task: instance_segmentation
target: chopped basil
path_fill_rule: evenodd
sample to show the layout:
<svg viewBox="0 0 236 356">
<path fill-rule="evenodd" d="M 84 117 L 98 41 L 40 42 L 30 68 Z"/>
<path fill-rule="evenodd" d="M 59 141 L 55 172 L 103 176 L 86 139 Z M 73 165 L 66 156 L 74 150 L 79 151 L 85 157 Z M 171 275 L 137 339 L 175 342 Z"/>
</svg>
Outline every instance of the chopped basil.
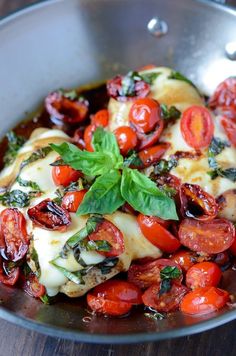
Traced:
<svg viewBox="0 0 236 356">
<path fill-rule="evenodd" d="M 22 161 L 20 168 L 21 169 L 25 167 L 25 166 L 38 160 L 41 159 L 45 158 L 52 150 L 53 149 L 49 146 L 47 146 L 39 149 L 32 153 L 26 160 Z"/>
<path fill-rule="evenodd" d="M 0 196 L 0 200 L 3 205 L 5 206 L 14 208 L 15 207 L 21 208 L 29 206 L 30 202 L 30 194 L 17 189 L 18 190 L 13 190 L 9 192 L 7 192 Z"/>
<path fill-rule="evenodd" d="M 64 161 L 61 159 L 57 159 L 57 160 L 50 164 L 50 166 L 54 166 L 52 167 L 57 166 L 65 166 L 66 165 Z"/>
<path fill-rule="evenodd" d="M 30 257 L 34 263 L 36 269 L 35 273 L 38 279 L 40 277 L 41 273 L 39 261 L 37 252 L 35 248 L 33 247 L 30 251 Z"/>
<path fill-rule="evenodd" d="M 169 77 L 167 78 L 169 79 L 173 79 L 183 81 L 189 84 L 195 88 L 198 92 L 200 94 L 198 89 L 194 83 L 182 74 L 180 72 L 176 71 L 172 71 Z"/>
<path fill-rule="evenodd" d="M 160 273 L 161 281 L 160 292 L 159 290 L 158 296 L 159 296 L 170 291 L 172 285 L 171 280 L 174 279 L 178 278 L 180 277 L 182 273 L 181 272 L 177 267 L 173 266 L 167 266 L 163 268 Z"/>
<path fill-rule="evenodd" d="M 154 173 L 159 175 L 170 172 L 170 170 L 178 165 L 178 160 L 175 158 L 171 158 L 171 159 L 167 161 L 168 160 L 163 159 L 158 162 L 154 167 Z"/>
<path fill-rule="evenodd" d="M 107 258 L 102 262 L 96 265 L 96 267 L 100 269 L 101 273 L 105 275 L 105 274 L 109 274 L 111 271 L 117 264 L 119 260 L 117 257 L 109 257 L 111 258 Z"/>
<path fill-rule="evenodd" d="M 18 176 L 16 180 L 19 184 L 19 185 L 24 187 L 28 187 L 32 188 L 35 192 L 42 192 L 39 186 L 36 182 L 25 180 L 24 180 Z"/>
<path fill-rule="evenodd" d="M 170 291 L 171 287 L 172 283 L 171 285 L 171 280 L 169 279 L 165 279 L 161 281 L 160 291 L 159 291 L 158 295 L 161 296 L 161 295 Z"/>
<path fill-rule="evenodd" d="M 176 196 L 177 192 L 174 188 L 171 187 L 166 184 L 162 184 L 164 185 L 158 185 L 158 188 L 169 197 L 172 198 Z"/>
<path fill-rule="evenodd" d="M 151 319 L 156 321 L 158 320 L 162 320 L 166 317 L 164 315 L 158 312 L 153 312 L 155 313 L 144 313 L 144 317 L 145 316 Z"/>
<path fill-rule="evenodd" d="M 147 84 L 151 84 L 149 85 L 153 84 L 153 83 L 157 77 L 162 73 L 158 72 L 147 72 L 149 73 L 144 73 L 140 74 L 139 72 L 139 75 L 143 81 L 144 80 Z"/>
<path fill-rule="evenodd" d="M 45 295 L 40 297 L 41 300 L 44 304 L 49 305 L 53 304 L 53 303 L 55 299 L 55 297 L 51 297 L 46 294 Z"/>
<path fill-rule="evenodd" d="M 60 89 L 59 88 L 58 93 L 62 95 L 66 98 L 73 101 L 78 99 L 79 95 L 78 97 L 78 94 L 76 90 L 67 91 L 63 89 Z"/>
<path fill-rule="evenodd" d="M 131 97 L 135 96 L 135 83 L 142 80 L 148 84 L 152 84 L 154 81 L 161 73 L 157 72 L 140 73 L 135 71 L 130 71 L 127 75 L 122 78 L 122 89 L 120 95 L 121 96 L 126 96 Z"/>
<path fill-rule="evenodd" d="M 50 261 L 50 265 L 51 264 L 55 267 L 67 278 L 76 284 L 84 284 L 84 280 L 83 279 L 80 271 L 75 272 L 71 272 L 67 270 L 67 269 L 56 264 L 56 262 L 55 262 L 57 259 Z"/>
<path fill-rule="evenodd" d="M 163 119 L 167 121 L 174 120 L 178 119 L 181 115 L 181 112 L 174 106 L 170 106 L 168 109 L 167 105 L 163 104 L 161 104 L 161 112 Z"/>
<path fill-rule="evenodd" d="M 88 241 L 86 245 L 86 250 L 91 251 L 109 252 L 110 251 L 112 246 L 111 245 L 108 241 L 104 240 L 99 240 L 95 241 L 91 240 L 92 241 Z"/>
<path fill-rule="evenodd" d="M 124 160 L 124 166 L 129 167 L 129 166 L 139 168 L 143 167 L 143 163 L 139 157 L 138 153 L 134 152 L 136 151 L 131 151 L 128 155 Z"/>
<path fill-rule="evenodd" d="M 8 140 L 8 146 L 7 150 L 4 155 L 3 161 L 6 166 L 10 165 L 15 159 L 20 148 L 22 147 L 26 140 L 24 137 L 16 135 L 13 131 L 11 131 L 7 133 L 6 136 Z"/>
</svg>

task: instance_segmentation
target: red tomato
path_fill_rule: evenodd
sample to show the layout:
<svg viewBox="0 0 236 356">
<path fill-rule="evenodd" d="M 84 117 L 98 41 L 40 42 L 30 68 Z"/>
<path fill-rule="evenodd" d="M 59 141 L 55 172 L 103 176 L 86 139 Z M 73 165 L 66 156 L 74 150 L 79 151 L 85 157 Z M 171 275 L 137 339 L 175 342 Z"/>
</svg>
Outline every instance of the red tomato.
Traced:
<svg viewBox="0 0 236 356">
<path fill-rule="evenodd" d="M 96 114 L 92 116 L 91 121 L 91 123 L 98 127 L 99 126 L 106 127 L 108 125 L 109 121 L 109 113 L 107 109 L 103 109 L 96 112 Z"/>
<path fill-rule="evenodd" d="M 236 119 L 233 120 L 225 116 L 224 115 L 221 119 L 221 125 L 222 125 L 227 136 L 229 140 L 234 147 L 236 147 Z"/>
<path fill-rule="evenodd" d="M 147 96 L 150 91 L 150 85 L 145 82 L 146 81 L 140 80 L 135 80 L 133 81 L 134 87 L 132 91 L 131 95 L 126 95 L 124 94 L 123 85 L 122 83 L 125 77 L 118 75 L 112 79 L 107 82 L 107 91 L 109 96 L 119 101 L 122 101 L 133 100 L 136 98 L 143 98 Z"/>
<path fill-rule="evenodd" d="M 196 257 L 194 253 L 190 251 L 182 250 L 181 250 L 177 252 L 171 257 L 171 260 L 178 264 L 182 269 L 185 272 L 187 272 L 189 268 L 193 266 L 196 262 Z"/>
<path fill-rule="evenodd" d="M 84 189 L 79 191 L 74 191 L 68 192 L 63 196 L 61 207 L 69 211 L 70 212 L 76 212 L 78 209 L 83 200 L 84 197 L 88 190 Z"/>
<path fill-rule="evenodd" d="M 114 132 L 115 135 L 122 155 L 126 156 L 128 152 L 136 147 L 138 141 L 137 136 L 134 130 L 133 130 L 128 126 L 119 126 Z"/>
<path fill-rule="evenodd" d="M 229 300 L 229 294 L 227 291 L 214 287 L 201 287 L 203 288 L 198 288 L 192 291 L 185 296 L 182 301 L 180 305 L 180 309 L 183 313 L 195 315 L 201 315 L 213 312 L 223 307 Z"/>
<path fill-rule="evenodd" d="M 84 135 L 84 130 L 83 128 L 79 128 L 75 130 L 73 137 L 73 143 L 78 147 L 83 150 L 84 148 L 85 150 L 85 144 L 83 139 Z"/>
<path fill-rule="evenodd" d="M 217 107 L 216 111 L 215 109 L 216 115 L 220 115 L 228 118 L 234 120 L 236 120 L 236 106 L 235 108 L 228 106 L 220 106 L 222 107 Z"/>
<path fill-rule="evenodd" d="M 159 219 L 156 219 L 156 217 L 143 215 L 144 214 L 139 214 L 137 220 L 140 228 L 144 236 L 154 245 L 159 248 L 163 251 L 169 253 L 171 253 L 175 251 L 180 247 L 180 243 L 178 239 L 175 237 L 159 223 Z"/>
<path fill-rule="evenodd" d="M 184 111 L 180 122 L 181 132 L 184 139 L 189 146 L 198 149 L 207 147 L 210 143 L 213 137 L 214 126 L 212 118 L 210 112 L 206 108 L 199 106 L 192 106 Z"/>
<path fill-rule="evenodd" d="M 28 209 L 28 215 L 34 224 L 42 228 L 49 230 L 58 230 L 64 232 L 68 227 L 71 223 L 71 219 L 70 215 L 68 211 L 59 206 L 54 202 L 48 199 L 42 201 L 38 204 L 32 208 Z"/>
<path fill-rule="evenodd" d="M 23 285 L 23 289 L 26 293 L 32 297 L 37 298 L 39 298 L 45 295 L 46 291 L 45 287 L 41 284 L 39 282 L 37 277 L 32 273 L 30 273 L 25 279 Z"/>
<path fill-rule="evenodd" d="M 170 144 L 168 143 L 161 143 L 157 145 L 140 151 L 138 155 L 143 164 L 144 167 L 148 167 L 159 161 L 160 159 L 170 146 Z"/>
<path fill-rule="evenodd" d="M 85 119 L 88 113 L 88 102 L 82 99 L 76 100 L 71 100 L 67 98 L 62 94 L 58 92 L 53 92 L 46 97 L 45 102 L 45 106 L 47 111 L 50 115 L 52 121 L 56 124 L 66 123 L 71 124 L 77 124 Z"/>
<path fill-rule="evenodd" d="M 232 107 L 232 108 L 236 109 L 236 78 L 234 77 L 229 77 L 218 85 L 214 93 L 210 99 L 209 102 L 209 107 L 213 109 L 214 109 L 220 106 Z"/>
<path fill-rule="evenodd" d="M 134 284 L 127 281 L 117 280 L 111 279 L 113 280 L 108 280 L 94 288 L 93 293 L 95 295 L 98 297 L 103 297 L 106 299 L 118 302 L 121 301 L 121 302 L 125 302 L 133 304 L 142 304 L 142 294 L 140 289 L 135 285 Z"/>
<path fill-rule="evenodd" d="M 29 241 L 29 237 L 27 233 L 26 226 L 26 221 L 22 213 L 15 208 L 9 208 L 3 210 L 0 215 L 0 251 L 2 256 L 7 260 L 15 262 L 23 258 L 26 254 L 28 250 Z"/>
<path fill-rule="evenodd" d="M 180 284 L 174 283 L 173 283 L 169 292 L 164 293 L 161 295 L 159 295 L 160 289 L 160 284 L 154 284 L 147 289 L 142 296 L 143 302 L 146 306 L 153 308 L 158 311 L 161 312 L 169 312 L 177 310 L 179 307 L 180 303 L 185 295 L 189 292 L 188 288 Z"/>
<path fill-rule="evenodd" d="M 56 185 L 63 185 L 64 187 L 68 186 L 71 182 L 76 182 L 82 174 L 81 173 L 81 172 L 75 170 L 71 167 L 67 165 L 62 165 L 64 166 L 53 166 L 52 169 L 52 177 L 55 184 Z"/>
<path fill-rule="evenodd" d="M 212 262 L 206 262 L 208 261 L 204 262 L 197 263 L 188 270 L 186 276 L 186 284 L 189 288 L 194 289 L 201 287 L 205 287 L 216 286 L 219 284 L 222 274 L 221 270 L 220 269 L 216 263 Z"/>
<path fill-rule="evenodd" d="M 88 236 L 89 240 L 100 241 L 98 240 L 107 241 L 111 246 L 111 250 L 108 252 L 98 252 L 100 253 L 107 257 L 113 257 L 121 255 L 125 250 L 124 239 L 122 232 L 111 222 L 109 221 L 104 219 L 100 224 L 98 224 L 96 231 L 92 233 Z"/>
<path fill-rule="evenodd" d="M 215 219 L 211 221 L 203 222 L 205 221 L 198 221 L 191 219 L 184 219 L 181 223 L 179 229 L 179 234 L 180 242 L 185 246 L 192 250 L 197 252 L 201 252 L 209 254 L 213 253 L 214 254 L 227 250 L 232 244 L 234 240 L 235 232 L 234 225 L 229 221 L 225 219 Z"/>
<path fill-rule="evenodd" d="M 130 110 L 129 115 L 129 120 L 132 125 L 140 132 L 146 134 L 154 130 L 156 126 L 161 120 L 161 109 L 159 103 L 153 99 L 149 98 L 136 99 Z"/>
<path fill-rule="evenodd" d="M 152 284 L 156 284 L 161 281 L 160 275 L 160 271 L 167 266 L 176 267 L 181 271 L 180 267 L 174 262 L 168 259 L 158 259 L 153 261 L 152 261 L 141 264 L 132 264 L 129 269 L 128 272 L 128 280 L 132 283 L 143 289 L 150 287 Z M 182 279 L 182 273 L 181 276 L 176 280 L 181 281 Z"/>
<path fill-rule="evenodd" d="M 208 193 L 203 190 L 199 185 L 186 183 L 181 185 L 180 190 L 181 209 L 182 215 L 193 218 L 197 220 L 202 220 L 206 221 L 211 220 L 215 218 L 218 212 L 218 206 L 214 197 Z"/>
<path fill-rule="evenodd" d="M 85 148 L 87 151 L 93 152 L 94 150 L 92 143 L 92 140 L 93 134 L 95 131 L 97 127 L 96 125 L 92 124 L 91 124 L 87 126 L 84 132 L 84 136 Z"/>
<path fill-rule="evenodd" d="M 138 148 L 139 150 L 146 149 L 156 144 L 160 137 L 164 128 L 164 124 L 162 119 L 157 125 L 154 132 L 153 132 L 149 134 L 145 134 L 137 131 L 137 135 L 139 142 Z"/>
<path fill-rule="evenodd" d="M 120 316 L 124 315 L 128 313 L 132 307 L 132 303 L 122 302 L 118 302 L 109 300 L 102 297 L 98 297 L 93 295 L 93 294 L 88 293 L 90 294 L 87 294 L 87 302 L 90 308 L 97 313 L 99 313 L 111 316 Z"/>
<path fill-rule="evenodd" d="M 1 261 L 2 265 L 0 268 L 0 283 L 4 283 L 3 284 L 12 286 L 13 285 L 16 283 L 19 277 L 20 273 L 20 268 L 18 267 L 14 267 L 10 269 L 9 270 L 7 262 L 2 262 Z"/>
</svg>

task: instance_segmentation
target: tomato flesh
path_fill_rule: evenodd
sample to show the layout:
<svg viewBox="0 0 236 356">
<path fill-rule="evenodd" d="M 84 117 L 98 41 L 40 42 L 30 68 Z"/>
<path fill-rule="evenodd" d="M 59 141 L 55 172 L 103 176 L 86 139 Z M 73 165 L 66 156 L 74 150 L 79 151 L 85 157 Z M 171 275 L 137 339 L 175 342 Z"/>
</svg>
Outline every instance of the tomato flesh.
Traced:
<svg viewBox="0 0 236 356">
<path fill-rule="evenodd" d="M 68 192 L 63 196 L 61 207 L 69 211 L 70 212 L 76 212 L 78 209 L 83 200 L 84 197 L 88 190 L 84 189 L 79 191 L 74 191 Z"/>
<path fill-rule="evenodd" d="M 159 248 L 163 251 L 169 253 L 171 253 L 175 251 L 180 247 L 180 243 L 178 239 L 174 236 L 159 223 L 159 220 L 152 216 L 146 216 L 142 214 L 139 214 L 137 220 L 140 228 L 144 236 L 154 245 Z"/>
<path fill-rule="evenodd" d="M 97 127 L 96 125 L 92 124 L 91 124 L 87 126 L 84 132 L 84 137 L 85 149 L 90 152 L 93 152 L 94 150 L 92 142 L 93 133 L 94 133 Z"/>
<path fill-rule="evenodd" d="M 109 121 L 109 113 L 107 109 L 101 109 L 94 115 L 93 115 L 91 119 L 91 123 L 98 127 L 99 126 L 106 127 L 108 125 Z"/>
<path fill-rule="evenodd" d="M 45 295 L 46 291 L 45 287 L 41 284 L 39 282 L 37 277 L 32 273 L 30 273 L 26 278 L 25 276 L 25 280 L 23 284 L 23 288 L 26 293 L 32 297 L 37 298 L 39 298 Z"/>
<path fill-rule="evenodd" d="M 198 288 L 191 292 L 186 295 L 183 299 L 180 305 L 180 310 L 184 313 L 194 315 L 202 315 L 213 312 L 225 306 L 225 305 L 229 300 L 229 294 L 227 291 L 214 287 L 201 287 L 203 288 Z"/>
<path fill-rule="evenodd" d="M 229 221 L 225 219 L 215 219 L 211 221 L 205 221 L 207 222 L 192 220 L 194 219 L 184 219 L 181 223 L 179 229 L 179 235 L 180 241 L 183 245 L 187 247 L 193 251 L 206 253 L 209 254 L 214 254 L 225 251 L 231 246 L 234 241 L 235 230 L 233 224 Z"/>
<path fill-rule="evenodd" d="M 184 250 L 179 250 L 181 251 L 177 251 L 171 258 L 171 260 L 178 264 L 182 269 L 185 272 L 187 272 L 191 266 L 192 267 L 196 262 L 196 256 L 193 252 Z"/>
<path fill-rule="evenodd" d="M 0 215 L 0 250 L 1 254 L 4 259 L 9 260 L 15 262 L 23 258 L 26 254 L 28 250 L 29 241 L 29 237 L 27 233 L 26 226 L 26 221 L 22 213 L 18 209 L 14 208 L 7 208 L 2 211 Z"/>
<path fill-rule="evenodd" d="M 90 241 L 91 240 L 96 241 L 102 240 L 103 242 L 104 240 L 111 244 L 111 250 L 108 252 L 104 252 L 100 251 L 98 252 L 107 257 L 113 257 L 121 255 L 125 250 L 124 239 L 122 232 L 111 222 L 107 220 L 103 219 L 105 220 L 99 224 L 98 225 L 96 231 L 92 233 L 88 236 Z"/>
<path fill-rule="evenodd" d="M 170 144 L 168 143 L 162 143 L 155 146 L 140 151 L 138 155 L 142 162 L 143 166 L 144 167 L 148 167 L 154 164 L 159 161 L 164 154 L 170 146 Z"/>
<path fill-rule="evenodd" d="M 206 287 L 215 286 L 215 287 L 219 284 L 222 274 L 221 270 L 220 269 L 216 263 L 212 262 L 205 261 L 205 262 L 196 263 L 196 264 L 188 269 L 186 276 L 186 284 L 189 288 L 194 289 L 201 287 Z"/>
<path fill-rule="evenodd" d="M 182 135 L 185 141 L 189 146 L 198 149 L 208 147 L 213 137 L 214 126 L 212 118 L 209 112 L 206 108 L 199 106 L 192 106 L 184 111 L 180 122 L 180 126 Z"/>
<path fill-rule="evenodd" d="M 136 146 L 138 141 L 137 136 L 134 130 L 133 130 L 128 126 L 119 126 L 114 132 L 115 135 L 120 149 L 121 154 L 125 156 L 127 155 L 129 151 L 133 150 Z"/>
<path fill-rule="evenodd" d="M 102 297 L 98 297 L 93 295 L 93 294 L 88 293 L 90 294 L 87 294 L 87 302 L 89 306 L 94 312 L 99 313 L 110 316 L 121 316 L 126 314 L 130 311 L 132 307 L 132 303 L 122 302 L 118 302 L 109 300 Z"/>
<path fill-rule="evenodd" d="M 75 170 L 71 167 L 67 165 L 62 165 L 64 166 L 53 166 L 52 169 L 52 177 L 54 182 L 57 186 L 61 185 L 65 187 L 69 185 L 71 182 L 75 182 L 82 176 L 81 172 Z"/>
</svg>

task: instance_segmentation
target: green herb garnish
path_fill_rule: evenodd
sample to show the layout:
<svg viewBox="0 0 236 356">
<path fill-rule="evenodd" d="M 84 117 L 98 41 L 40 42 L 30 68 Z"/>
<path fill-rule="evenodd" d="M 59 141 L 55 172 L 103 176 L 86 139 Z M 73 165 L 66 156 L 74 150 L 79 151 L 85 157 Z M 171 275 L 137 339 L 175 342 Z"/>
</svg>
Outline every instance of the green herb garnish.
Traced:
<svg viewBox="0 0 236 356">
<path fill-rule="evenodd" d="M 71 272 L 66 269 L 66 268 L 59 266 L 56 262 L 57 259 L 50 261 L 50 265 L 51 264 L 55 267 L 67 278 L 76 284 L 84 284 L 84 280 L 83 279 L 80 271 L 75 272 Z"/>
<path fill-rule="evenodd" d="M 122 78 L 122 86 L 121 91 L 118 95 L 123 96 L 132 97 L 136 95 L 135 89 L 135 85 L 137 81 L 138 82 L 142 80 L 146 82 L 148 84 L 152 84 L 154 81 L 161 73 L 157 72 L 154 72 L 142 73 L 134 71 L 130 71 L 127 75 Z"/>
<path fill-rule="evenodd" d="M 181 112 L 174 106 L 170 106 L 168 109 L 167 105 L 163 104 L 161 104 L 161 112 L 163 119 L 167 121 L 174 120 L 178 119 L 181 115 Z"/>
<path fill-rule="evenodd" d="M 128 167 L 132 166 L 131 167 L 139 168 L 143 167 L 143 163 L 140 158 L 138 154 L 138 153 L 134 152 L 136 151 L 131 151 L 128 155 L 124 160 L 124 166 Z"/>
<path fill-rule="evenodd" d="M 41 300 L 44 304 L 49 305 L 53 304 L 54 300 L 55 302 L 55 297 L 51 297 L 46 294 L 44 296 L 40 297 Z"/>
<path fill-rule="evenodd" d="M 13 131 L 11 131 L 7 133 L 6 136 L 8 140 L 8 147 L 6 152 L 4 155 L 3 161 L 6 166 L 10 165 L 15 159 L 19 150 L 23 145 L 26 141 L 26 140 L 24 137 L 16 135 Z"/>
<path fill-rule="evenodd" d="M 15 207 L 21 208 L 29 206 L 31 197 L 29 193 L 26 193 L 22 191 L 17 189 L 18 190 L 14 190 L 7 192 L 0 196 L 0 200 L 3 205 L 5 206 L 14 208 Z"/>
<path fill-rule="evenodd" d="M 39 261 L 37 252 L 35 248 L 32 248 L 30 251 L 30 257 L 34 263 L 36 271 L 35 273 L 38 279 L 39 278 L 40 278 L 41 273 Z"/>
<path fill-rule="evenodd" d="M 176 279 L 180 277 L 182 273 L 181 272 L 177 267 L 173 266 L 167 266 L 163 268 L 160 273 L 161 281 L 161 285 L 160 290 L 158 294 L 159 296 L 170 291 L 172 283 L 171 282 L 172 279 Z"/>
<path fill-rule="evenodd" d="M 20 168 L 21 169 L 25 167 L 25 166 L 38 160 L 41 159 L 45 158 L 52 150 L 53 149 L 49 146 L 47 146 L 42 148 L 41 148 L 32 153 L 26 160 L 22 161 Z"/>
<path fill-rule="evenodd" d="M 144 313 L 144 317 L 145 316 L 155 321 L 159 320 L 163 320 L 165 317 L 164 315 L 158 312 L 153 312 L 155 313 Z"/>
<path fill-rule="evenodd" d="M 109 257 L 111 258 L 107 258 L 102 262 L 96 265 L 96 267 L 100 269 L 101 273 L 105 275 L 110 273 L 112 269 L 116 266 L 119 260 L 117 257 Z"/>
<path fill-rule="evenodd" d="M 178 165 L 178 160 L 176 158 L 172 158 L 169 160 L 163 160 L 165 159 L 160 160 L 156 165 L 155 163 L 154 169 L 154 173 L 159 175 L 170 172 L 170 170 Z"/>
<path fill-rule="evenodd" d="M 34 190 L 32 191 L 38 192 L 42 192 L 38 184 L 35 182 L 22 179 L 19 175 L 16 180 L 19 184 L 19 185 L 24 187 L 28 187 L 32 189 Z"/>
</svg>

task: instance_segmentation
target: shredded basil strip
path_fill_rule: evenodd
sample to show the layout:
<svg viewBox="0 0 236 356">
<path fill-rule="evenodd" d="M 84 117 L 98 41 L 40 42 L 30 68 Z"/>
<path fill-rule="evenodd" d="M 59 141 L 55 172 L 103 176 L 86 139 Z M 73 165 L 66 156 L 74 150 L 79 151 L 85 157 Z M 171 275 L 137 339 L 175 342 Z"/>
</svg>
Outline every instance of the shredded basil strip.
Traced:
<svg viewBox="0 0 236 356">
<path fill-rule="evenodd" d="M 112 247 L 110 243 L 108 241 L 104 240 L 99 240 L 95 241 L 91 240 L 87 242 L 86 246 L 86 250 L 91 251 L 109 252 L 110 251 Z"/>
<path fill-rule="evenodd" d="M 78 94 L 76 90 L 73 90 L 67 91 L 63 89 L 59 89 L 58 92 L 60 94 L 66 98 L 72 101 L 77 100 L 79 98 Z"/>
<path fill-rule="evenodd" d="M 17 190 L 14 190 L 7 192 L 0 196 L 0 200 L 4 206 L 11 207 L 16 207 L 21 208 L 26 207 L 30 205 L 30 199 L 31 197 L 29 193 L 26 193 L 20 190 L 16 189 Z"/>
<path fill-rule="evenodd" d="M 143 163 L 140 158 L 138 154 L 138 153 L 134 152 L 136 151 L 131 151 L 131 153 L 130 151 L 128 155 L 124 160 L 124 166 L 126 167 L 130 167 L 130 166 L 132 167 L 139 168 L 143 167 Z"/>
<path fill-rule="evenodd" d="M 182 274 L 181 272 L 177 267 L 173 266 L 166 266 L 160 271 L 161 283 L 160 290 L 158 294 L 158 296 L 162 296 L 161 295 L 170 291 L 172 285 L 171 280 L 174 279 L 179 278 Z"/>
<path fill-rule="evenodd" d="M 35 265 L 36 270 L 35 275 L 36 273 L 37 278 L 40 278 L 41 272 L 38 256 L 36 249 L 33 247 L 30 251 L 30 257 L 34 263 Z"/>
<path fill-rule="evenodd" d="M 51 297 L 46 294 L 45 295 L 40 297 L 41 300 L 44 304 L 49 305 L 50 305 L 54 302 L 55 298 L 56 297 Z"/>
<path fill-rule="evenodd" d="M 57 160 L 50 164 L 50 166 L 54 166 L 52 167 L 57 166 L 65 166 L 66 165 L 64 161 L 61 159 L 57 159 Z"/>
<path fill-rule="evenodd" d="M 100 270 L 103 275 L 109 274 L 111 271 L 117 264 L 119 260 L 117 257 L 109 257 L 111 258 L 106 258 L 105 260 L 95 266 Z"/>
<path fill-rule="evenodd" d="M 38 184 L 35 182 L 22 179 L 19 175 L 16 180 L 19 184 L 19 185 L 24 187 L 28 187 L 32 188 L 35 192 L 42 192 L 42 191 Z"/>
<path fill-rule="evenodd" d="M 12 131 L 11 131 L 7 133 L 6 136 L 8 140 L 8 146 L 6 151 L 4 155 L 3 161 L 5 166 L 7 166 L 11 164 L 15 159 L 19 150 L 23 145 L 26 141 L 26 140 L 24 137 L 16 135 L 16 133 Z"/>
<path fill-rule="evenodd" d="M 76 284 L 85 284 L 84 280 L 83 279 L 80 271 L 75 272 L 71 272 L 67 270 L 67 269 L 56 264 L 56 262 L 55 262 L 57 259 L 50 261 L 50 265 L 51 264 L 55 267 L 61 272 L 65 275 L 64 276 Z"/>
<path fill-rule="evenodd" d="M 168 109 L 167 105 L 163 104 L 161 104 L 161 113 L 164 120 L 168 121 L 172 120 L 176 120 L 176 119 L 180 118 L 181 114 L 181 112 L 174 106 L 170 106 Z"/>
<path fill-rule="evenodd" d="M 171 169 L 177 167 L 178 164 L 178 160 L 174 158 L 169 159 L 171 160 L 167 160 L 163 159 L 159 161 L 159 162 L 155 164 L 154 169 L 154 173 L 160 175 L 164 173 L 166 173 L 170 172 Z"/>
<path fill-rule="evenodd" d="M 135 83 L 142 80 L 148 84 L 152 84 L 157 77 L 162 73 L 158 72 L 152 72 L 142 73 L 134 71 L 131 71 L 127 73 L 127 75 L 122 78 L 122 88 L 120 93 L 120 96 L 126 96 L 131 97 L 135 96 Z"/>
<path fill-rule="evenodd" d="M 21 169 L 23 169 L 25 166 L 38 160 L 41 159 L 45 158 L 51 151 L 52 153 L 52 148 L 50 146 L 46 146 L 39 149 L 32 153 L 26 160 L 22 161 L 20 168 Z"/>
<path fill-rule="evenodd" d="M 153 312 L 155 313 L 144 313 L 144 317 L 145 316 L 155 321 L 159 320 L 163 320 L 165 317 L 164 315 L 158 312 Z"/>
</svg>

